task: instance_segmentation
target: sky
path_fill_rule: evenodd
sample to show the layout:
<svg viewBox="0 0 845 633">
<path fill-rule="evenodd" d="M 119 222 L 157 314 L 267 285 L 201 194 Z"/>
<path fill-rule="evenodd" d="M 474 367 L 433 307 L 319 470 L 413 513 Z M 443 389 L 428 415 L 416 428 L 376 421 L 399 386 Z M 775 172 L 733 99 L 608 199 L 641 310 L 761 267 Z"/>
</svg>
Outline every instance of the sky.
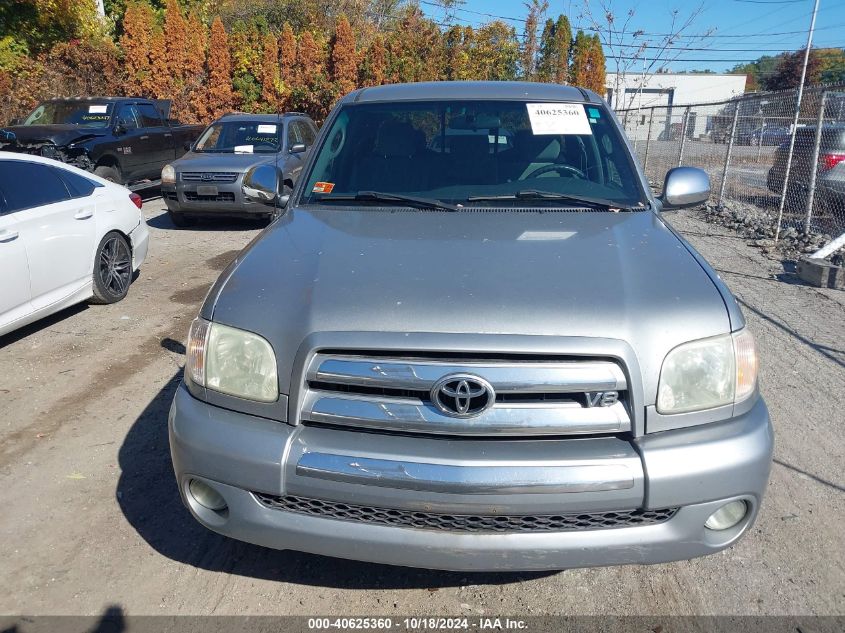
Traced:
<svg viewBox="0 0 845 633">
<path fill-rule="evenodd" d="M 678 59 L 669 65 L 672 71 L 710 70 L 723 73 L 737 64 L 755 60 L 762 55 L 774 55 L 781 51 L 802 49 L 806 44 L 814 0 L 703 0 L 703 11 L 684 34 L 695 35 L 712 31 L 713 35 L 704 41 L 688 40 L 675 45 L 690 48 L 702 48 L 707 50 L 673 51 L 672 56 Z M 671 11 L 678 8 L 680 17 L 686 18 L 698 4 L 695 0 L 607 0 L 617 14 L 624 15 L 633 9 L 635 15 L 631 21 L 631 31 L 641 30 L 647 33 L 666 34 L 671 24 Z M 452 23 L 476 25 L 495 19 L 489 15 L 504 18 L 522 34 L 526 9 L 521 0 L 467 0 L 453 13 Z M 813 47 L 845 47 L 845 0 L 819 0 L 819 8 L 813 40 Z M 590 25 L 584 16 L 584 0 L 549 0 L 548 16 L 554 17 L 562 13 L 568 16 L 574 28 Z M 420 7 L 432 18 L 445 21 L 447 17 L 434 0 L 421 0 Z M 636 41 L 650 40 L 656 45 L 661 36 L 644 35 Z M 607 71 L 614 71 L 615 60 L 607 59 Z M 598 5 L 594 2 L 592 6 L 595 12 Z M 624 42 L 633 42 L 629 36 Z"/>
</svg>

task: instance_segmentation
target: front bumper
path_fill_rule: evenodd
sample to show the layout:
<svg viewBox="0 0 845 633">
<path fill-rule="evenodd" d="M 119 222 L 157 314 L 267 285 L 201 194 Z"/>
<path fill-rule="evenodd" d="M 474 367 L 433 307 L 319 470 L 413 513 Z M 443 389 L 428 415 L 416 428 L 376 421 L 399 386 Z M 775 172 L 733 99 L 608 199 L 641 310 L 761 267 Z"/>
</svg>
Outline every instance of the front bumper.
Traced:
<svg viewBox="0 0 845 633">
<path fill-rule="evenodd" d="M 169 415 L 171 453 L 181 496 L 198 522 L 221 534 L 260 545 L 394 565 L 457 570 L 541 570 L 636 563 L 657 563 L 706 555 L 728 547 L 741 537 L 755 520 L 768 479 L 773 445 L 772 431 L 765 405 L 760 400 L 749 412 L 726 422 L 641 437 L 633 443 L 617 439 L 472 442 L 385 436 L 290 425 L 219 408 L 197 400 L 182 386 L 178 391 Z M 457 514 L 543 514 L 677 508 L 677 512 L 665 522 L 632 526 L 564 531 L 472 532 L 401 527 L 310 515 L 267 507 L 255 494 L 292 495 L 386 508 Z M 420 455 L 423 461 L 450 466 L 435 484 L 423 479 L 418 485 L 404 485 L 402 477 L 368 482 L 340 477 L 335 472 L 308 473 L 306 455 L 340 455 L 342 450 L 366 464 L 388 456 L 407 463 L 403 471 L 414 472 L 410 455 Z M 536 481 L 523 482 L 520 476 L 538 465 L 548 466 L 550 453 L 578 453 L 559 464 L 561 476 L 586 464 L 629 468 L 630 485 L 621 477 L 596 481 L 568 490 L 550 484 L 545 492 Z M 734 528 L 719 533 L 704 529 L 704 522 L 722 503 L 743 498 L 750 508 L 747 518 Z M 198 504 L 186 488 L 192 478 L 204 481 L 222 495 L 229 508 L 216 513 Z M 495 477 L 495 468 L 507 451 L 513 454 L 505 479 Z M 477 475 L 492 467 L 493 473 L 480 483 L 475 476 L 459 477 L 462 468 Z M 606 454 L 603 460 L 589 458 L 590 447 Z M 451 487 L 455 481 L 483 489 Z"/>
<path fill-rule="evenodd" d="M 163 200 L 170 211 L 191 215 L 206 216 L 213 216 L 217 214 L 254 216 L 268 213 L 268 207 L 248 200 L 242 191 L 242 175 L 239 175 L 236 181 L 231 183 L 211 183 L 217 190 L 217 196 L 199 196 L 198 187 L 204 184 L 200 182 L 183 183 L 180 179 L 175 185 L 163 185 L 161 189 Z"/>
</svg>

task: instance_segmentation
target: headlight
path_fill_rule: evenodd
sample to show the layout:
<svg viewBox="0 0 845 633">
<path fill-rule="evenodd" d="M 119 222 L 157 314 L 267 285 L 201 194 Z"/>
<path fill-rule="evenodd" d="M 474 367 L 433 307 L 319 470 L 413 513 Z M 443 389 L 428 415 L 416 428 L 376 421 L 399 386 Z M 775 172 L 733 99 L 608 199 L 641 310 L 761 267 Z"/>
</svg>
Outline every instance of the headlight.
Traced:
<svg viewBox="0 0 845 633">
<path fill-rule="evenodd" d="M 278 382 L 275 355 L 271 345 L 263 338 L 253 333 L 197 318 L 191 325 L 186 353 L 186 373 L 190 380 L 196 384 L 226 394 L 241 398 L 263 402 L 272 402 L 278 400 Z"/>
<path fill-rule="evenodd" d="M 664 360 L 659 381 L 657 400 L 657 411 L 662 414 L 674 414 L 708 409 L 740 402 L 753 394 L 757 385 L 757 356 L 753 337 L 746 329 L 736 333 L 718 336 L 682 344 L 671 351 Z"/>
<path fill-rule="evenodd" d="M 175 184 L 176 180 L 176 176 L 175 169 L 172 165 L 168 164 L 162 168 L 161 176 L 161 180 L 162 184 Z"/>
</svg>

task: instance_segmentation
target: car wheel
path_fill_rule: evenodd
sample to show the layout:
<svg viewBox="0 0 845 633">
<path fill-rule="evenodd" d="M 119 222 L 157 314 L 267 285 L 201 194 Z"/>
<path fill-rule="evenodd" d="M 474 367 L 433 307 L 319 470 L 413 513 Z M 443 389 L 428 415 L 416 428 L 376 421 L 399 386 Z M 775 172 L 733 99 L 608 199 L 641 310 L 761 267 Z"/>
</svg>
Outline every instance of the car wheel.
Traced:
<svg viewBox="0 0 845 633">
<path fill-rule="evenodd" d="M 101 165 L 95 168 L 94 174 L 104 179 L 117 184 L 123 184 L 120 173 L 115 167 Z"/>
<path fill-rule="evenodd" d="M 178 228 L 184 228 L 189 226 L 193 223 L 192 219 L 187 218 L 183 213 L 168 210 L 168 215 L 172 223 Z"/>
<path fill-rule="evenodd" d="M 130 246 L 125 237 L 119 233 L 113 231 L 106 234 L 101 241 L 96 251 L 93 274 L 93 303 L 106 304 L 114 303 L 123 299 L 128 291 L 132 276 L 132 258 Z"/>
</svg>

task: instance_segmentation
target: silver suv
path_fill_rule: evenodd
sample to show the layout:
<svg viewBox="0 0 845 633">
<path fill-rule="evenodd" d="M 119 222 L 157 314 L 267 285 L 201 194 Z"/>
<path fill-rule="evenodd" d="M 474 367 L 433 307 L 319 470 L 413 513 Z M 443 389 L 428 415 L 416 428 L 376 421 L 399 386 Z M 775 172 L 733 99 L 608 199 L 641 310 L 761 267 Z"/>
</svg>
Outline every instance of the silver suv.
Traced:
<svg viewBox="0 0 845 633">
<path fill-rule="evenodd" d="M 698 253 L 663 220 L 662 213 L 706 200 L 710 185 L 705 173 L 688 167 L 670 171 L 660 198 L 653 197 L 614 116 L 596 94 L 578 88 L 544 84 L 483 82 L 398 85 L 362 89 L 345 97 L 329 116 L 291 196 L 279 195 L 281 174 L 271 166 L 255 167 L 244 179 L 245 192 L 257 200 L 285 205 L 283 213 L 218 279 L 190 330 L 184 379 L 168 418 L 173 462 L 182 500 L 200 523 L 222 534 L 265 546 L 399 565 L 460 570 L 538 570 L 684 559 L 716 552 L 734 543 L 749 529 L 759 511 L 772 460 L 773 433 L 765 405 L 758 394 L 755 344 L 731 292 Z"/>
</svg>

